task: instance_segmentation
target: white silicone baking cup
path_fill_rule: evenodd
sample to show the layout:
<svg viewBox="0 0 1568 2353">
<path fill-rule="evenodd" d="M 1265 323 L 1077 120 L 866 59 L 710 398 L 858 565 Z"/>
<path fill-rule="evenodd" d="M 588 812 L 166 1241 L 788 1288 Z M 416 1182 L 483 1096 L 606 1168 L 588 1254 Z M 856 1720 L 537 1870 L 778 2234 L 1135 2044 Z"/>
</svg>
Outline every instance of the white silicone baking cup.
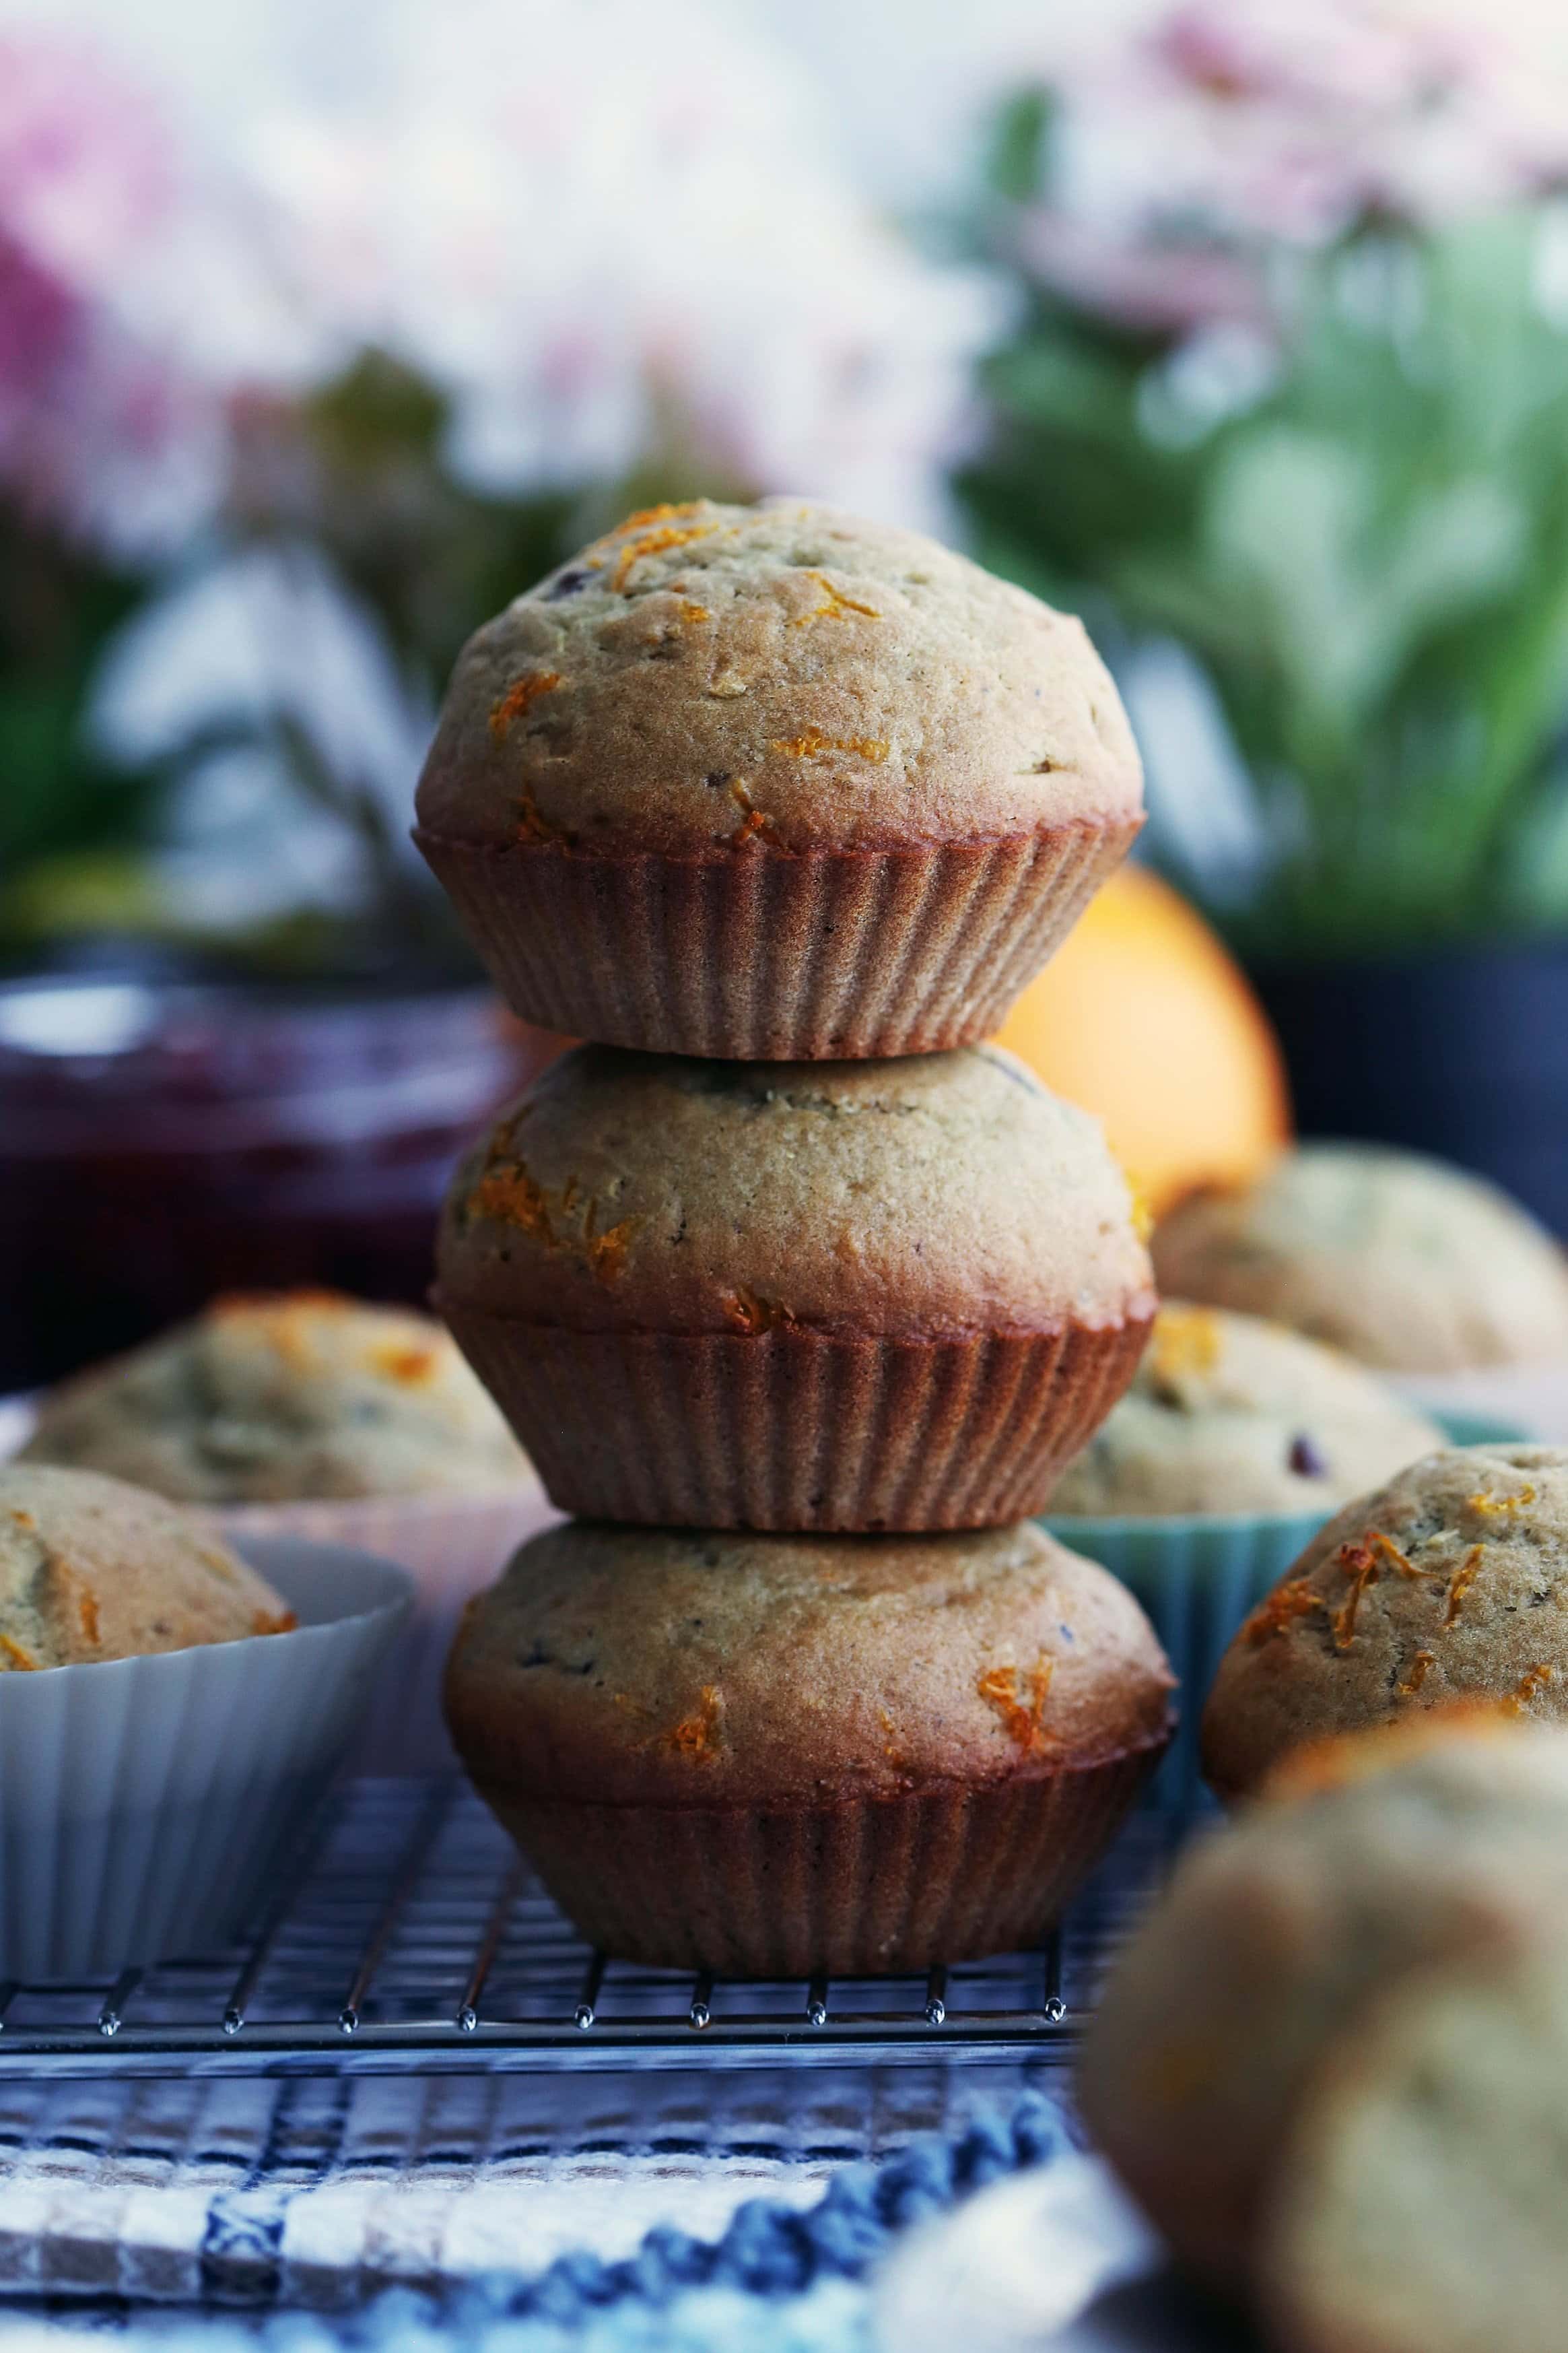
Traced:
<svg viewBox="0 0 1568 2353">
<path fill-rule="evenodd" d="M 298 1613 L 300 1627 L 288 1632 L 160 1654 L 0 1674 L 0 1979 L 88 1979 L 223 1947 L 253 1915 L 276 1861 L 302 1830 L 348 1750 L 386 1651 L 412 1600 L 411 1578 L 400 1567 L 365 1554 L 279 1539 L 245 1543 L 244 1553 Z"/>
<path fill-rule="evenodd" d="M 459 1764 L 447 1734 L 439 1700 L 445 1664 L 466 1602 L 492 1584 L 520 1544 L 561 1520 L 535 1473 L 504 1486 L 467 1495 L 447 1492 L 399 1496 L 234 1505 L 220 1508 L 217 1516 L 226 1536 L 243 1547 L 284 1535 L 327 1546 L 348 1546 L 374 1553 L 405 1567 L 414 1580 L 415 1604 L 393 1647 L 352 1753 L 352 1768 L 362 1773 L 404 1775 L 457 1771 Z"/>
</svg>

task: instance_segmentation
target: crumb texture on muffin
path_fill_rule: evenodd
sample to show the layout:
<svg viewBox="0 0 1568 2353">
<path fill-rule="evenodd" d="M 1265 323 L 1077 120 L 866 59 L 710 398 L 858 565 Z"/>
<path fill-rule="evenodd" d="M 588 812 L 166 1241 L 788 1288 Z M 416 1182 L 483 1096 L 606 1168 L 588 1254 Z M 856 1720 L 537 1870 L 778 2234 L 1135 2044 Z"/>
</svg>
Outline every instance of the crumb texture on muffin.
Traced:
<svg viewBox="0 0 1568 2353">
<path fill-rule="evenodd" d="M 1052 1513 L 1081 1516 L 1301 1513 L 1332 1509 L 1446 1442 L 1441 1429 L 1387 1390 L 1354 1359 L 1264 1319 L 1166 1299 L 1160 1307 L 1152 1337 L 1131 1388 L 1081 1454 L 1068 1466 L 1051 1500 Z"/>
<path fill-rule="evenodd" d="M 269 1584 L 236 1555 L 202 1519 L 154 1494 L 95 1472 L 30 1464 L 0 1466 L 0 1672 L 26 1672 L 178 1650 L 288 1630 L 297 1622 L 288 1606 Z"/>
<path fill-rule="evenodd" d="M 1342 1745 L 1371 1751 L 1368 1762 L 1301 1796 L 1259 1801 L 1228 1828 L 1196 1841 L 1114 1968 L 1087 2038 L 1079 2091 L 1089 2131 L 1184 2263 L 1228 2290 L 1247 2286 L 1293 2125 L 1322 2069 L 1375 2005 L 1405 1982 L 1546 1929 L 1560 1952 L 1568 1918 L 1568 1732 L 1492 1715 L 1415 1748 L 1359 1736 Z"/>
<path fill-rule="evenodd" d="M 1031 1525 L 973 1535 L 851 1540 L 632 1530 L 574 1522 L 525 1545 L 493 1590 L 470 1606 L 448 1665 L 446 1704 L 455 1741 L 480 1787 L 539 1798 L 665 1807 L 810 1806 L 1046 1776 L 1163 1745 L 1173 1680 L 1147 1620 L 1124 1588 Z"/>
<path fill-rule="evenodd" d="M 1421 1459 L 1380 1490 L 1347 1506 L 1310 1542 L 1288 1575 L 1243 1625 L 1222 1662 L 1202 1721 L 1205 1771 L 1216 1790 L 1231 1798 L 1253 1790 L 1280 1758 L 1304 1742 L 1462 1700 L 1484 1700 L 1549 1720 L 1568 1716 L 1568 1451 L 1529 1445 L 1447 1450 Z"/>
<path fill-rule="evenodd" d="M 1568 2299 L 1568 2245 L 1562 2221 L 1568 2180 L 1568 1976 L 1561 1961 L 1567 1916 L 1499 1936 L 1497 1947 L 1398 1984 L 1332 2054 L 1292 2131 L 1262 2233 L 1258 2263 L 1259 2301 L 1274 2340 L 1296 2353 L 1561 2353 Z"/>
<path fill-rule="evenodd" d="M 220 1299 L 200 1317 L 132 1354 L 71 1379 L 47 1397 L 23 1459 L 95 1469 L 181 1500 L 215 1504 L 329 1499 L 502 1485 L 525 1472 L 524 1457 L 447 1334 L 432 1320 L 403 1309 L 366 1305 L 329 1293 L 303 1292 Z"/>
<path fill-rule="evenodd" d="M 1177 1296 L 1267 1316 L 1341 1347 L 1367 1364 L 1388 1370 L 1435 1373 L 1568 1355 L 1568 1258 L 1526 1211 L 1491 1185 L 1439 1161 L 1372 1145 L 1312 1142 L 1288 1153 L 1249 1187 L 1194 1194 L 1161 1220 L 1152 1246 L 1161 1289 Z"/>
<path fill-rule="evenodd" d="M 709 855 L 731 849 L 879 849 L 1028 836 L 1055 826 L 1135 823 L 1142 801 L 1139 756 L 1115 688 L 1080 624 L 925 537 L 785 498 L 749 508 L 696 501 L 633 517 L 521 596 L 476 634 L 460 656 L 417 795 L 419 826 L 430 837 L 501 847 L 520 842 L 610 854 Z"/>
<path fill-rule="evenodd" d="M 1051 1329 L 1071 1320 L 1100 1327 L 1152 1312 L 1152 1280 L 1126 1184 L 1092 1118 L 1048 1094 L 1016 1058 L 988 1048 L 875 1063 L 719 1064 L 586 1048 L 563 1056 L 500 1121 L 457 1173 L 437 1246 L 442 1301 L 574 1329 L 748 1335 L 795 1330 L 900 1336 Z"/>
</svg>

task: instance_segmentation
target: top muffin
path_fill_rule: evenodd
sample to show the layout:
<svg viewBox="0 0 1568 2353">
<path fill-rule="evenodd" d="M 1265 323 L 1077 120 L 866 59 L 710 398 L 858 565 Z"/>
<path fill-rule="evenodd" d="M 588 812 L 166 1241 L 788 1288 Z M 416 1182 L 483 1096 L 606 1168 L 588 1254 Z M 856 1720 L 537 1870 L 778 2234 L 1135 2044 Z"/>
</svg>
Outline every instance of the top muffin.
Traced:
<svg viewBox="0 0 1568 2353">
<path fill-rule="evenodd" d="M 178 1499 L 216 1504 L 346 1498 L 501 1485 L 525 1472 L 526 1460 L 447 1333 L 430 1319 L 401 1309 L 369 1306 L 324 1292 L 220 1299 L 199 1318 L 135 1352 L 68 1381 L 46 1398 L 23 1460 L 89 1467 Z"/>
<path fill-rule="evenodd" d="M 1069 1464 L 1050 1502 L 1053 1515 L 1328 1513 L 1447 1441 L 1440 1428 L 1387 1390 L 1353 1360 L 1284 1327 L 1253 1317 L 1166 1300 L 1131 1387 L 1080 1455 Z"/>
<path fill-rule="evenodd" d="M 1140 761 L 1114 687 L 1079 623 L 925 539 L 794 500 L 748 508 L 698 501 L 634 516 L 479 629 L 459 659 L 418 791 L 416 839 L 500 989 L 523 1018 L 577 1038 L 643 1050 L 754 1060 L 870 1059 L 946 1049 L 986 1038 L 1130 846 L 1142 821 Z"/>
<path fill-rule="evenodd" d="M 81 1471 L 16 1465 L 0 1469 L 0 1672 L 26 1672 L 172 1651 L 289 1630 L 297 1621 L 279 1595 L 196 1517 L 117 1480 Z"/>
<path fill-rule="evenodd" d="M 472 843 L 552 842 L 587 850 L 695 853 L 759 842 L 784 849 L 868 849 L 1021 835 L 1075 819 L 1138 818 L 1142 792 L 1139 756 L 1114 687 L 1080 624 L 922 536 L 778 498 L 752 508 L 699 501 L 637 515 L 520 598 L 474 636 L 460 657 L 417 795 L 420 828 Z"/>
<path fill-rule="evenodd" d="M 1568 1353 L 1568 1260 L 1542 1227 L 1496 1187 L 1441 1162 L 1372 1145 L 1327 1143 L 1300 1145 L 1247 1188 L 1203 1191 L 1177 1206 L 1157 1228 L 1152 1251 L 1160 1287 L 1172 1294 L 1270 1317 L 1342 1347 L 1365 1363 L 1396 1371 L 1436 1373 Z"/>
</svg>

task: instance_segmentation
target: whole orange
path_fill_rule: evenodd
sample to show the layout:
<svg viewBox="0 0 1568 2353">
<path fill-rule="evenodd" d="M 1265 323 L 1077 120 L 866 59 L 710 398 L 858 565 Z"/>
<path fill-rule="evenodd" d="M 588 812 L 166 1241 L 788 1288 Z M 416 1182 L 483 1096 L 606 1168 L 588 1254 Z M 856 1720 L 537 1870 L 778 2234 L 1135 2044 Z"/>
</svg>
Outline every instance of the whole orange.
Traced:
<svg viewBox="0 0 1568 2353">
<path fill-rule="evenodd" d="M 1119 1159 L 1154 1215 L 1197 1184 L 1247 1180 L 1289 1140 L 1290 1116 L 1283 1063 L 1275 1037 L 1240 968 L 1203 918 L 1170 886 L 1144 866 L 1121 868 L 1092 902 L 1062 947 L 1016 1002 L 996 1040 L 1027 1062 L 1052 1090 L 1100 1115 Z"/>
</svg>

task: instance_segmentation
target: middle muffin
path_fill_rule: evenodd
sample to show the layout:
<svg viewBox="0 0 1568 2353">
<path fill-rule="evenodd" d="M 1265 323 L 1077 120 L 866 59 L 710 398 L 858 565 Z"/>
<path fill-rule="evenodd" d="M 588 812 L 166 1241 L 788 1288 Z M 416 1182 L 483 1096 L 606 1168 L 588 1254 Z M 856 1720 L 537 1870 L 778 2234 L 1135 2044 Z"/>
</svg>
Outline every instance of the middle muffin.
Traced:
<svg viewBox="0 0 1568 2353">
<path fill-rule="evenodd" d="M 943 1529 L 1008 1524 L 1041 1510 L 1062 1465 L 1083 1445 L 1131 1379 L 1155 1307 L 1151 1274 L 1127 1187 L 1095 1120 L 1050 1095 L 1014 1057 L 991 1047 L 883 1062 L 767 1064 L 688 1060 L 590 1046 L 563 1056 L 496 1124 L 454 1178 L 439 1237 L 437 1306 L 564 1511 L 642 1524 L 818 1531 Z"/>
</svg>

